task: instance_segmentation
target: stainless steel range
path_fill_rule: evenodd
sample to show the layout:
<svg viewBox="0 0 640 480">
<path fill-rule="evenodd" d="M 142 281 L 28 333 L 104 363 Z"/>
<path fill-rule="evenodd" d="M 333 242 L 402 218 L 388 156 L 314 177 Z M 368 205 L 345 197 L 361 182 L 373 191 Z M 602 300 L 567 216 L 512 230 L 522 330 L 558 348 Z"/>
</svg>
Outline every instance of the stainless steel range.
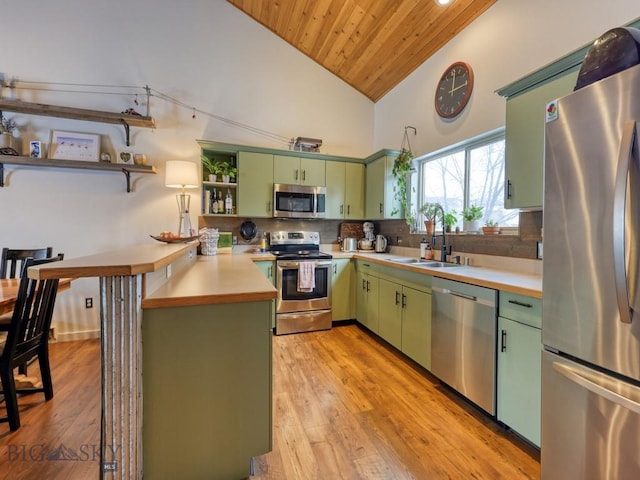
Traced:
<svg viewBox="0 0 640 480">
<path fill-rule="evenodd" d="M 278 297 L 276 308 L 276 335 L 330 329 L 332 324 L 331 305 L 331 275 L 332 255 L 320 252 L 320 232 L 290 231 L 271 232 L 271 253 L 276 256 Z"/>
</svg>

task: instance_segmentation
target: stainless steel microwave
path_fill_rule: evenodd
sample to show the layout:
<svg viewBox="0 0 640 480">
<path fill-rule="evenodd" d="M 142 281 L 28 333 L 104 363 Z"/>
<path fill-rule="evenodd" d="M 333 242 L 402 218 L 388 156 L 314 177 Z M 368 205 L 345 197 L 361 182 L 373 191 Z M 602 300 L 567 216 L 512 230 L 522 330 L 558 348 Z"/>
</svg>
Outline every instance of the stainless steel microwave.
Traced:
<svg viewBox="0 0 640 480">
<path fill-rule="evenodd" d="M 273 203 L 274 207 L 273 216 L 281 218 L 326 218 L 326 187 L 321 187 L 301 185 L 281 184 L 274 184 L 274 192 Z"/>
</svg>

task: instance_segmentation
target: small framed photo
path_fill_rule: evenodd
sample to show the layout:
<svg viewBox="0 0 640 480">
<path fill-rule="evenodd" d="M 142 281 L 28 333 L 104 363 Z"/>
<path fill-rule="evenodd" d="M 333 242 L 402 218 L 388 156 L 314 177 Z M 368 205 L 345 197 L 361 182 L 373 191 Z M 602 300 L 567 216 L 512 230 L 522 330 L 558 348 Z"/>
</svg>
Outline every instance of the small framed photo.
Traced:
<svg viewBox="0 0 640 480">
<path fill-rule="evenodd" d="M 35 158 L 43 158 L 42 143 L 39 141 L 30 141 L 29 143 L 29 147 L 30 157 Z"/>
<path fill-rule="evenodd" d="M 78 133 L 53 130 L 51 133 L 51 140 L 49 148 L 49 158 L 54 159 L 59 159 L 89 161 L 94 161 L 96 162 L 100 160 L 100 135 L 96 134 Z"/>
</svg>

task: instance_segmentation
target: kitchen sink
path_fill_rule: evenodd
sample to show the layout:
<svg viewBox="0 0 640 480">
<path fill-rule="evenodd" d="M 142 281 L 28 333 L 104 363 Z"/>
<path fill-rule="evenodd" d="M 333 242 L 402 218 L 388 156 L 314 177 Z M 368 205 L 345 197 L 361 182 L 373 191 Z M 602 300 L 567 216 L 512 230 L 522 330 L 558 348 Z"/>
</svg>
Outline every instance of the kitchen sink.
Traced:
<svg viewBox="0 0 640 480">
<path fill-rule="evenodd" d="M 411 258 L 387 258 L 385 260 L 397 263 L 406 264 L 418 264 L 422 265 L 428 263 L 434 263 L 431 261 L 426 261 L 421 259 Z"/>
<path fill-rule="evenodd" d="M 423 267 L 434 268 L 440 268 L 459 267 L 463 266 L 462 264 L 434 261 L 429 261 L 427 262 L 421 262 L 420 261 L 419 266 Z"/>
</svg>

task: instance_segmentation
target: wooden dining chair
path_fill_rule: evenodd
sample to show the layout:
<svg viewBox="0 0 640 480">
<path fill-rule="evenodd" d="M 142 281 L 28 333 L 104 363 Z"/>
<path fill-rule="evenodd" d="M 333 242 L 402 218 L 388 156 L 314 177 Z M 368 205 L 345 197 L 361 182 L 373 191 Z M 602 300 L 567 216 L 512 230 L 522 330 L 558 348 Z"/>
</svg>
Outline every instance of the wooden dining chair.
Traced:
<svg viewBox="0 0 640 480">
<path fill-rule="evenodd" d="M 28 267 L 63 260 L 63 255 L 59 253 L 56 257 L 44 259 L 27 259 L 24 264 L 15 306 L 5 342 L 0 345 L 0 379 L 8 416 L 0 418 L 0 422 L 9 422 L 10 430 L 15 432 L 20 426 L 20 421 L 17 400 L 17 393 L 43 392 L 47 401 L 53 398 L 53 388 L 50 369 L 48 349 L 48 333 L 55 304 L 59 280 L 55 279 L 38 280 L 28 278 L 27 273 Z M 38 357 L 42 387 L 22 388 L 16 388 L 14 372 L 15 368 L 25 363 L 34 356 Z"/>
<path fill-rule="evenodd" d="M 21 273 L 24 263 L 27 258 L 41 259 L 52 257 L 52 247 L 45 247 L 47 248 L 27 249 L 17 249 L 3 248 L 0 258 L 0 278 L 17 278 Z"/>
</svg>

